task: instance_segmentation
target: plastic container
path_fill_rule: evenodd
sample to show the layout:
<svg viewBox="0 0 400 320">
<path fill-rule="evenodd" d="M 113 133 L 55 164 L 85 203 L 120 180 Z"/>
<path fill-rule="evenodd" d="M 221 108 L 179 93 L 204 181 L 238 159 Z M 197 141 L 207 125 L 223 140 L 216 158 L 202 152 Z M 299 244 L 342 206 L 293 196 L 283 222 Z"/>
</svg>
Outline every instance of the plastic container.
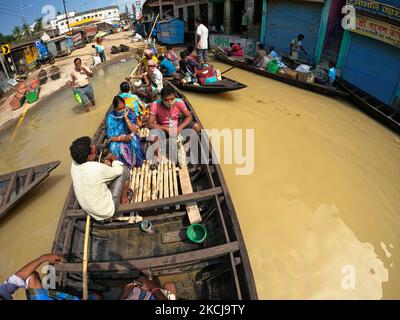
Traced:
<svg viewBox="0 0 400 320">
<path fill-rule="evenodd" d="M 266 71 L 276 74 L 278 72 L 279 68 L 278 61 L 274 59 L 269 62 L 268 63 L 266 69 Z"/>
<path fill-rule="evenodd" d="M 207 234 L 205 226 L 200 224 L 191 224 L 187 230 L 186 233 L 190 241 L 197 243 L 203 243 L 207 236 Z"/>
<path fill-rule="evenodd" d="M 151 222 L 146 220 L 142 221 L 142 222 L 140 226 L 141 230 L 149 234 L 154 234 L 155 230 Z"/>
<path fill-rule="evenodd" d="M 38 99 L 38 95 L 36 91 L 32 91 L 26 94 L 26 99 L 28 103 L 33 103 L 37 101 Z"/>
</svg>

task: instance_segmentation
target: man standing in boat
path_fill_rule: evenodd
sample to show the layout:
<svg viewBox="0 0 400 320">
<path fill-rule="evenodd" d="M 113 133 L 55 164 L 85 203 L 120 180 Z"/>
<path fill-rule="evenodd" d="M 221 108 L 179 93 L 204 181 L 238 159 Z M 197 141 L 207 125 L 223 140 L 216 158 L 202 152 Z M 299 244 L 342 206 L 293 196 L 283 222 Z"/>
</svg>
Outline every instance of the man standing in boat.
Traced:
<svg viewBox="0 0 400 320">
<path fill-rule="evenodd" d="M 103 163 L 96 161 L 97 149 L 93 144 L 89 137 L 81 137 L 73 142 L 70 147 L 70 151 L 73 161 L 71 167 L 71 173 L 73 185 L 76 197 L 83 211 L 84 211 L 96 220 L 102 222 L 113 217 L 119 206 L 122 198 L 122 203 L 128 203 L 128 194 L 130 173 L 126 166 L 122 162 L 118 161 L 114 155 L 110 154 Z"/>
<path fill-rule="evenodd" d="M 85 107 L 87 112 L 91 111 L 90 110 L 89 105 L 89 100 L 93 106 L 95 106 L 95 100 L 94 95 L 93 88 L 89 81 L 89 77 L 93 77 L 93 73 L 87 66 L 83 65 L 80 58 L 76 58 L 74 61 L 74 69 L 70 75 L 70 80 L 71 86 L 79 95 L 82 101 L 83 106 Z"/>
<path fill-rule="evenodd" d="M 202 24 L 202 20 L 200 18 L 196 18 L 196 24 L 197 28 L 196 33 L 196 46 L 197 56 L 200 63 L 201 64 L 206 62 L 207 60 L 208 40 L 208 29 Z"/>
<path fill-rule="evenodd" d="M 299 50 L 302 50 L 305 55 L 307 55 L 307 53 L 305 49 L 304 49 L 302 45 L 302 41 L 304 40 L 304 36 L 303 34 L 299 34 L 297 38 L 292 40 L 290 46 L 290 66 L 293 70 L 295 66 L 295 64 L 298 59 Z"/>
</svg>

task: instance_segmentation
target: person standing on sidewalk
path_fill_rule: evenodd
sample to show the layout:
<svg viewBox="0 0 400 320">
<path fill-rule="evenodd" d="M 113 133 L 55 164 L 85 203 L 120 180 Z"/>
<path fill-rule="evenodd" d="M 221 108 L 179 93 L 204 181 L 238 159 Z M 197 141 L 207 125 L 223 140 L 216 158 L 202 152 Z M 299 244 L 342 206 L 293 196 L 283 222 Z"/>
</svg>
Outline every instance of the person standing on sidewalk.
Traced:
<svg viewBox="0 0 400 320">
<path fill-rule="evenodd" d="M 90 110 L 89 105 L 89 100 L 94 107 L 95 105 L 95 100 L 94 95 L 93 88 L 89 81 L 89 77 L 93 77 L 93 73 L 87 66 L 83 65 L 80 58 L 75 58 L 74 63 L 74 69 L 70 75 L 70 80 L 71 86 L 79 95 L 82 101 L 82 105 L 85 107 L 87 112 L 91 111 Z"/>
<path fill-rule="evenodd" d="M 201 64 L 206 62 L 207 60 L 208 40 L 208 28 L 203 25 L 201 20 L 200 18 L 196 18 L 196 24 L 197 28 L 196 33 L 196 50 L 198 59 L 200 63 Z"/>
</svg>

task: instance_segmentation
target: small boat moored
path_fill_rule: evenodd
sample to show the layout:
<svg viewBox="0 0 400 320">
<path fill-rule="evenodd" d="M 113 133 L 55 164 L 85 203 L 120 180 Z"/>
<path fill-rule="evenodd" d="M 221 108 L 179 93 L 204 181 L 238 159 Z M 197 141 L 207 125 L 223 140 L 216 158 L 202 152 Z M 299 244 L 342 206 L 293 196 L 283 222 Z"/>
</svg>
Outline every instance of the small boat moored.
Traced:
<svg viewBox="0 0 400 320">
<path fill-rule="evenodd" d="M 60 163 L 60 161 L 55 161 L 49 163 L 43 164 L 9 173 L 0 175 L 0 220 L 5 217 L 8 212 L 16 205 L 18 201 L 22 199 L 26 194 L 47 177 L 49 176 L 50 172 L 56 168 Z"/>
<path fill-rule="evenodd" d="M 168 79 L 168 81 L 181 90 L 189 91 L 193 92 L 202 93 L 219 93 L 233 91 L 242 89 L 247 87 L 246 85 L 226 77 L 222 77 L 222 80 L 208 84 L 202 85 L 187 84 L 183 84 L 179 81 L 174 79 Z"/>
<path fill-rule="evenodd" d="M 257 74 L 276 80 L 307 90 L 322 94 L 329 96 L 340 96 L 345 97 L 349 95 L 347 93 L 334 87 L 328 86 L 323 85 L 311 82 L 301 81 L 297 79 L 289 77 L 284 76 L 279 74 L 275 74 L 259 68 L 253 65 L 248 64 L 245 62 L 238 59 L 227 56 L 222 50 L 219 49 L 214 51 L 214 55 L 216 59 L 222 62 Z"/>
</svg>

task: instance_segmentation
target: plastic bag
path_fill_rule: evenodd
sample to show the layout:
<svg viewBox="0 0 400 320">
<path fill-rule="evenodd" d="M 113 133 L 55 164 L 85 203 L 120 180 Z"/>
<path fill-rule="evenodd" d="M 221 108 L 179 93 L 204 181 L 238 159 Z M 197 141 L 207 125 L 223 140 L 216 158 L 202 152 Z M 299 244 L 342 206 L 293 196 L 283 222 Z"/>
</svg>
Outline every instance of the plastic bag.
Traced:
<svg viewBox="0 0 400 320">
<path fill-rule="evenodd" d="M 101 60 L 100 56 L 93 56 L 93 65 L 94 67 L 98 65 L 99 64 L 101 64 Z"/>
<path fill-rule="evenodd" d="M 303 64 L 299 65 L 296 69 L 297 72 L 306 73 L 308 73 L 310 71 L 311 67 L 307 65 Z"/>
</svg>

